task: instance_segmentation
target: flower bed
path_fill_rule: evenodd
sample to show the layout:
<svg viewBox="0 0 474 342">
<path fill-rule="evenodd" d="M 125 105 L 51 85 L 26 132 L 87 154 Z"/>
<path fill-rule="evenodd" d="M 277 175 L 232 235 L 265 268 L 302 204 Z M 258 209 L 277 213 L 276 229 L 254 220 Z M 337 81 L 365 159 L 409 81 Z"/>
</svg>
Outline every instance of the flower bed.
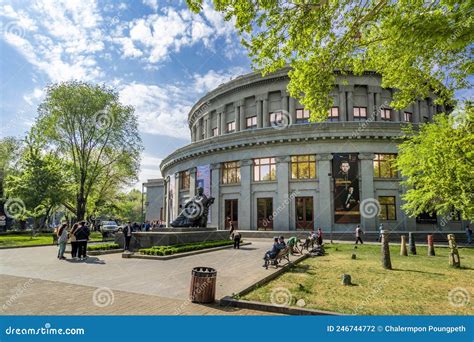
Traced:
<svg viewBox="0 0 474 342">
<path fill-rule="evenodd" d="M 118 244 L 114 243 L 106 243 L 104 244 L 100 244 L 88 245 L 87 250 L 90 251 L 98 251 L 109 250 L 118 249 L 120 248 Z"/>
<path fill-rule="evenodd" d="M 180 244 L 169 246 L 154 246 L 150 248 L 142 249 L 139 250 L 139 253 L 145 255 L 151 255 L 162 256 L 192 251 L 222 246 L 233 245 L 233 240 L 221 240 L 219 241 L 202 242 L 185 244 Z"/>
</svg>

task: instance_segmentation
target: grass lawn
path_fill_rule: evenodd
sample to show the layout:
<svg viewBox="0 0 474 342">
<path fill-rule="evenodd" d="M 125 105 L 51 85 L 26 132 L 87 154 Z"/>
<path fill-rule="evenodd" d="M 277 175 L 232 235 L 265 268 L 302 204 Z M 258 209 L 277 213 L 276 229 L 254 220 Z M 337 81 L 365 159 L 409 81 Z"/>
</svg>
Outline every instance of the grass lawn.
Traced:
<svg viewBox="0 0 474 342">
<path fill-rule="evenodd" d="M 28 246 L 45 245 L 52 245 L 53 238 L 52 237 L 52 233 L 41 233 L 33 237 L 27 234 L 20 235 L 18 234 L 14 234 L 0 235 L 0 247 Z M 101 233 L 97 232 L 91 232 L 90 241 L 102 241 L 102 237 Z"/>
<path fill-rule="evenodd" d="M 379 245 L 359 245 L 356 250 L 357 260 L 351 260 L 353 244 L 325 244 L 326 256 L 307 259 L 274 280 L 242 297 L 242 299 L 262 302 L 287 303 L 286 299 L 278 299 L 278 295 L 291 299 L 289 305 L 294 306 L 299 299 L 305 300 L 305 308 L 319 309 L 349 314 L 372 315 L 397 315 L 401 314 L 416 315 L 474 315 L 474 309 L 472 303 L 474 299 L 474 249 L 459 248 L 462 269 L 450 268 L 448 262 L 448 248 L 435 247 L 436 257 L 427 257 L 427 247 L 417 246 L 418 255 L 405 257 L 399 255 L 399 245 L 391 245 L 391 257 L 393 270 L 384 270 L 381 265 L 381 253 Z M 458 293 L 454 300 L 471 297 L 467 305 L 456 307 L 450 304 L 448 293 L 455 288 L 462 288 L 453 293 Z M 341 277 L 343 273 L 351 274 L 353 286 L 341 286 Z"/>
</svg>

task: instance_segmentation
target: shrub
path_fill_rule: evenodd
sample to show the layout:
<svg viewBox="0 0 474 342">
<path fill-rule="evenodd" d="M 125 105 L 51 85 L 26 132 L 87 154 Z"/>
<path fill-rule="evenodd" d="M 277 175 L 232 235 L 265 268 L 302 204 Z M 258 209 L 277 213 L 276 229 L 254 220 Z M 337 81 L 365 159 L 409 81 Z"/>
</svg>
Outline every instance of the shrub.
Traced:
<svg viewBox="0 0 474 342">
<path fill-rule="evenodd" d="M 185 244 L 180 244 L 169 246 L 154 246 L 150 248 L 140 249 L 139 252 L 144 255 L 155 255 L 162 256 L 192 251 L 210 248 L 224 246 L 233 244 L 233 240 L 220 240 L 218 241 L 200 242 Z"/>
<path fill-rule="evenodd" d="M 105 250 L 118 249 L 119 247 L 119 245 L 115 243 L 107 243 L 105 244 L 101 244 L 89 245 L 87 248 L 88 251 L 94 251 Z"/>
</svg>

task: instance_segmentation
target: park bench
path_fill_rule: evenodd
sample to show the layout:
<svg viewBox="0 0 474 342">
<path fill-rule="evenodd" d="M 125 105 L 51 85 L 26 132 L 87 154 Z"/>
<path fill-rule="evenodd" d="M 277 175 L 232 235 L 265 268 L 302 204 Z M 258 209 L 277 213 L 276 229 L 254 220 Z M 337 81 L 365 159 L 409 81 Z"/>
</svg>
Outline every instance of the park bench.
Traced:
<svg viewBox="0 0 474 342">
<path fill-rule="evenodd" d="M 265 266 L 268 270 L 268 265 L 271 264 L 277 267 L 281 260 L 287 260 L 288 263 L 290 263 L 289 254 L 290 256 L 290 246 L 289 248 L 288 246 L 283 249 L 279 251 L 275 258 L 273 258 L 265 259 Z"/>
<path fill-rule="evenodd" d="M 315 239 L 306 238 L 306 239 L 302 244 L 301 242 L 300 246 L 301 254 L 305 248 L 307 250 L 309 251 L 309 247 L 313 248 L 314 247 Z"/>
</svg>

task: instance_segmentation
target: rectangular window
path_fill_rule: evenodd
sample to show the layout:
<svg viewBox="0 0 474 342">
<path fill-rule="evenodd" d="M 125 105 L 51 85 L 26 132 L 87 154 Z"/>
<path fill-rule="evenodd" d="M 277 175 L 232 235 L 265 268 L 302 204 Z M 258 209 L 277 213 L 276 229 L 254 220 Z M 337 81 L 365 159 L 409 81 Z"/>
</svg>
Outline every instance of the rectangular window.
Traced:
<svg viewBox="0 0 474 342">
<path fill-rule="evenodd" d="M 396 201 L 394 196 L 379 196 L 378 199 L 380 205 L 380 209 L 379 218 L 382 220 L 396 220 Z"/>
<path fill-rule="evenodd" d="M 304 109 L 297 109 L 296 112 L 296 123 L 308 123 L 309 121 L 310 115 L 310 111 L 303 108 Z"/>
<path fill-rule="evenodd" d="M 328 116 L 328 121 L 339 121 L 339 107 L 331 107 L 333 108 L 329 109 Z"/>
<path fill-rule="evenodd" d="M 253 128 L 257 127 L 257 116 L 254 116 L 246 118 L 246 128 Z"/>
<path fill-rule="evenodd" d="M 381 119 L 384 121 L 392 121 L 391 114 L 391 109 L 389 108 L 382 108 L 381 111 Z"/>
<path fill-rule="evenodd" d="M 397 172 L 395 166 L 396 154 L 375 154 L 374 161 L 374 177 L 383 178 L 397 178 Z"/>
<path fill-rule="evenodd" d="M 367 108 L 365 107 L 353 107 L 353 114 L 354 120 L 363 120 L 367 119 Z"/>
<path fill-rule="evenodd" d="M 235 184 L 240 183 L 240 169 L 239 162 L 235 161 L 233 162 L 226 162 L 222 164 L 222 184 Z"/>
<path fill-rule="evenodd" d="M 184 171 L 180 172 L 180 190 L 189 190 L 190 186 L 190 171 L 188 170 L 186 171 Z"/>
<path fill-rule="evenodd" d="M 217 136 L 218 134 L 218 128 L 213 128 L 212 131 L 212 136 Z"/>
<path fill-rule="evenodd" d="M 316 179 L 316 163 L 314 155 L 300 155 L 298 156 L 291 156 L 291 179 Z"/>
<path fill-rule="evenodd" d="M 235 121 L 234 121 L 227 123 L 227 133 L 231 133 L 235 131 Z"/>
<path fill-rule="evenodd" d="M 270 123 L 274 124 L 278 124 L 281 123 L 282 119 L 282 113 L 280 112 L 271 112 L 270 115 Z"/>
<path fill-rule="evenodd" d="M 254 164 L 254 172 L 253 177 L 254 181 L 271 181 L 276 180 L 276 167 L 275 158 L 260 158 L 253 160 Z"/>
<path fill-rule="evenodd" d="M 413 114 L 410 112 L 404 112 L 404 121 L 407 122 L 413 122 Z"/>
</svg>

